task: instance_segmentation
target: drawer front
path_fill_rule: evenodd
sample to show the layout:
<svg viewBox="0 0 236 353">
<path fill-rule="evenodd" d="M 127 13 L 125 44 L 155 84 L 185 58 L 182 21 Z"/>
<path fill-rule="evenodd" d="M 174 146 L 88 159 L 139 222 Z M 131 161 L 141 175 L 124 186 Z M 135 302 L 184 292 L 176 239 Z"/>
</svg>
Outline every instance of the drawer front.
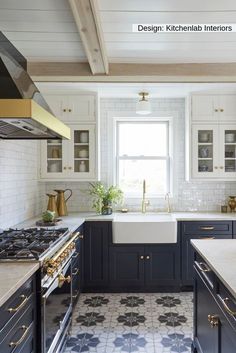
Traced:
<svg viewBox="0 0 236 353">
<path fill-rule="evenodd" d="M 2 331 L 7 324 L 11 325 L 10 322 L 14 322 L 15 323 L 21 315 L 27 306 L 31 298 L 33 291 L 33 283 L 34 283 L 32 279 L 28 281 L 18 290 L 13 295 L 1 308 L 0 306 L 0 337 Z"/>
<path fill-rule="evenodd" d="M 219 305 L 220 305 L 223 312 L 228 319 L 230 321 L 236 331 L 236 300 L 232 295 L 225 287 L 220 281 L 218 284 L 217 298 Z"/>
<path fill-rule="evenodd" d="M 204 235 L 214 236 L 221 235 L 229 235 L 232 237 L 233 230 L 232 229 L 232 221 L 223 221 L 225 222 L 217 221 L 204 221 L 198 222 L 200 221 L 195 221 L 193 222 L 183 222 L 183 234 Z"/>
<path fill-rule="evenodd" d="M 196 252 L 196 257 L 194 263 L 194 265 L 195 267 L 202 276 L 210 288 L 213 289 L 215 286 L 215 276 L 213 271 L 212 270 L 203 258 L 197 253 Z"/>
<path fill-rule="evenodd" d="M 34 325 L 34 309 L 31 305 L 15 324 L 11 331 L 6 335 L 0 344 L 0 353 L 3 353 L 20 352 L 28 339 L 29 339 L 32 334 L 32 330 Z"/>
</svg>

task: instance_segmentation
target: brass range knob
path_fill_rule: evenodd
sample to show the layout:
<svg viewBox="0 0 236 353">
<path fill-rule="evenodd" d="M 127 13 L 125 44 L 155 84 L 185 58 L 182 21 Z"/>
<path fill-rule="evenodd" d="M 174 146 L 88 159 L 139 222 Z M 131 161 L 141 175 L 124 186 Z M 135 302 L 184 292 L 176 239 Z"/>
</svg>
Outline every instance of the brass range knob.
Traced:
<svg viewBox="0 0 236 353">
<path fill-rule="evenodd" d="M 208 317 L 208 321 L 210 324 L 212 328 L 217 327 L 219 324 L 219 319 L 217 315 L 213 315 L 209 314 Z"/>
</svg>

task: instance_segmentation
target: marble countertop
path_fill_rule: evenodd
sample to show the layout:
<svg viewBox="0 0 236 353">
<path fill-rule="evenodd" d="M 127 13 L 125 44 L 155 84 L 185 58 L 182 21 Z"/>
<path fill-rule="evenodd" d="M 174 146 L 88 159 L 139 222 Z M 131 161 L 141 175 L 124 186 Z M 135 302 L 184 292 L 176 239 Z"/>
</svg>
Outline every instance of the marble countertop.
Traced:
<svg viewBox="0 0 236 353">
<path fill-rule="evenodd" d="M 236 239 L 215 239 L 213 240 L 190 240 L 193 246 L 203 258 L 216 274 L 218 277 L 236 299 L 236 278 L 235 274 L 236 262 Z"/>
<path fill-rule="evenodd" d="M 37 271 L 39 267 L 39 262 L 5 262 L 0 264 L 0 306 L 2 306 L 30 277 Z"/>
</svg>

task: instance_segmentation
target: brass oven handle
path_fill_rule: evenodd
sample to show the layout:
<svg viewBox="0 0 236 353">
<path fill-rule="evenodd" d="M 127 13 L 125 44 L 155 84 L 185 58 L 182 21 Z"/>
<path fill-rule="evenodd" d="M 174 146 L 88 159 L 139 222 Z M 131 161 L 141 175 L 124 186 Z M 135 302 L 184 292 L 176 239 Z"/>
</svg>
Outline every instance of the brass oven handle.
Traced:
<svg viewBox="0 0 236 353">
<path fill-rule="evenodd" d="M 81 232 L 76 232 L 63 247 L 59 250 L 55 256 L 51 259 L 50 260 L 52 263 L 56 261 L 57 261 L 57 260 L 68 247 L 71 244 L 77 239 L 80 233 Z"/>
<path fill-rule="evenodd" d="M 226 297 L 225 299 L 224 297 L 224 299 L 219 296 L 220 299 L 224 307 L 229 314 L 233 316 L 236 316 L 236 311 L 231 310 L 229 307 L 226 303 L 226 301 L 227 303 L 230 299 Z"/>
<path fill-rule="evenodd" d="M 22 301 L 17 307 L 13 308 L 12 307 L 7 309 L 8 312 L 10 313 L 17 312 L 25 305 L 29 298 L 28 297 L 24 295 L 20 295 L 20 298 L 23 299 Z"/>
<path fill-rule="evenodd" d="M 20 345 L 22 343 L 26 336 L 28 332 L 29 329 L 30 328 L 24 325 L 23 325 L 19 328 L 22 329 L 24 331 L 23 334 L 19 340 L 15 342 L 13 341 L 9 343 L 9 346 L 12 347 L 16 347 Z"/>
<path fill-rule="evenodd" d="M 213 226 L 204 226 L 200 227 L 200 230 L 207 230 L 208 231 L 213 230 L 216 228 Z"/>
<path fill-rule="evenodd" d="M 71 281 L 71 276 L 69 276 L 65 277 L 63 274 L 59 274 L 58 277 L 58 284 L 59 288 L 61 288 L 65 282 L 70 283 Z"/>
<path fill-rule="evenodd" d="M 196 260 L 195 263 L 200 270 L 200 271 L 205 272 L 210 272 L 211 270 L 206 264 L 202 262 L 198 263 Z"/>
<path fill-rule="evenodd" d="M 210 324 L 212 328 L 217 327 L 219 324 L 219 319 L 217 315 L 213 315 L 209 314 L 208 317 L 208 321 Z"/>
<path fill-rule="evenodd" d="M 72 275 L 75 276 L 79 273 L 79 269 L 77 268 L 75 268 L 75 272 L 72 272 Z"/>
</svg>

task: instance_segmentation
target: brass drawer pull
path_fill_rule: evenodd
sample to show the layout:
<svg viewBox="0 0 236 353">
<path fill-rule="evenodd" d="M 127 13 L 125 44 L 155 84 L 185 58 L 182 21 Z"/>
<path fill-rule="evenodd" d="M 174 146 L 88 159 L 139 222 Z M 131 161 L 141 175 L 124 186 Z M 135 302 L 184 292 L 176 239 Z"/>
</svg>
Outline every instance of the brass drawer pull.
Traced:
<svg viewBox="0 0 236 353">
<path fill-rule="evenodd" d="M 79 269 L 77 268 L 75 268 L 75 272 L 72 272 L 72 276 L 77 276 L 75 275 L 79 274 Z"/>
<path fill-rule="evenodd" d="M 216 238 L 214 236 L 210 237 L 207 237 L 202 236 L 198 237 L 198 239 L 207 240 L 212 240 Z"/>
<path fill-rule="evenodd" d="M 200 230 L 207 230 L 208 231 L 213 230 L 216 228 L 213 226 L 204 226 L 200 227 Z"/>
<path fill-rule="evenodd" d="M 219 297 L 221 300 L 224 307 L 229 314 L 233 316 L 236 316 L 236 311 L 231 310 L 227 304 L 227 303 L 230 299 L 226 297 L 225 299 L 224 297 L 224 299 L 219 296 Z"/>
<path fill-rule="evenodd" d="M 205 272 L 210 272 L 211 270 L 206 264 L 202 262 L 198 263 L 196 260 L 195 263 L 200 270 L 200 271 Z"/>
<path fill-rule="evenodd" d="M 16 307 L 14 308 L 9 308 L 6 310 L 10 313 L 17 312 L 25 305 L 29 298 L 28 297 L 24 295 L 20 295 L 20 298 L 23 299 L 21 303 Z"/>
<path fill-rule="evenodd" d="M 9 346 L 12 347 L 16 347 L 20 345 L 22 343 L 26 336 L 28 332 L 29 329 L 30 328 L 24 325 L 23 324 L 20 328 L 22 331 L 23 329 L 23 334 L 19 340 L 15 342 L 13 341 L 9 343 Z"/>
</svg>

